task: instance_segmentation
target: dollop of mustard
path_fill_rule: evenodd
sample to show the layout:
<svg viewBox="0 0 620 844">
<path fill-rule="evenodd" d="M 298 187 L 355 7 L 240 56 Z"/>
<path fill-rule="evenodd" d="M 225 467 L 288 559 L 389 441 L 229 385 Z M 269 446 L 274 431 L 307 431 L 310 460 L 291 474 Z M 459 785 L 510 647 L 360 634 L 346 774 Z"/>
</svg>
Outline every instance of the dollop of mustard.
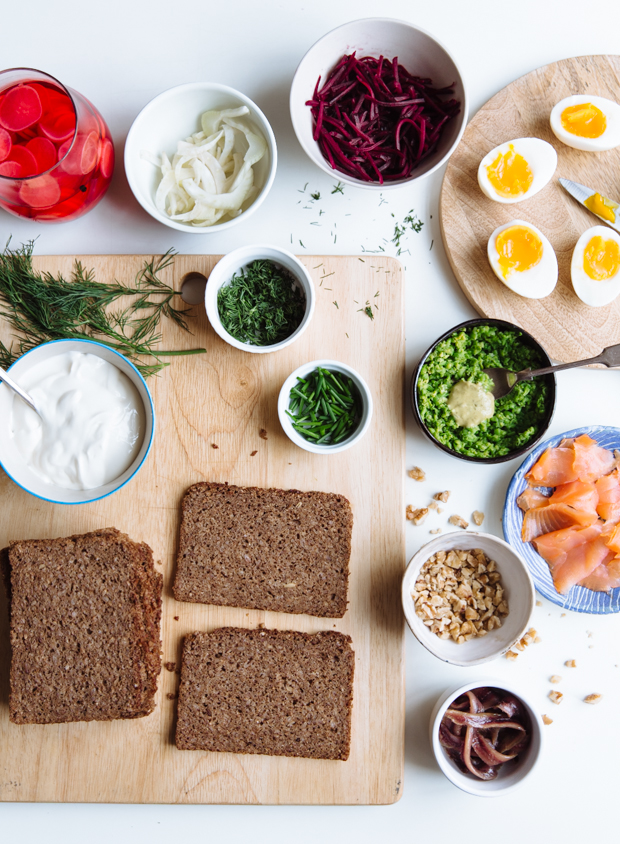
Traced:
<svg viewBox="0 0 620 844">
<path fill-rule="evenodd" d="M 480 384 L 462 380 L 455 383 L 450 393 L 447 403 L 458 425 L 469 428 L 477 426 L 494 415 L 495 405 L 495 397 Z"/>
</svg>

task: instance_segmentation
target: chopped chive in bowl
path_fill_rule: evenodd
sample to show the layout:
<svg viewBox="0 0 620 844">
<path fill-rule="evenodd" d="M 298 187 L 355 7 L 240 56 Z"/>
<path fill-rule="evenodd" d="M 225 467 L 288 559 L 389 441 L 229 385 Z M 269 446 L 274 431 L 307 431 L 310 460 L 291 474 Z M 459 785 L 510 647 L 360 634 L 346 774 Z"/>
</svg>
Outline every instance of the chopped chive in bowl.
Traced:
<svg viewBox="0 0 620 844">
<path fill-rule="evenodd" d="M 361 399 L 358 389 L 351 378 L 342 373 L 318 367 L 306 376 L 297 378 L 297 385 L 291 388 L 289 402 L 289 407 L 286 413 L 290 419 L 293 427 L 301 436 L 317 445 L 336 445 L 344 441 L 356 431 L 360 423 L 362 414 Z"/>
</svg>

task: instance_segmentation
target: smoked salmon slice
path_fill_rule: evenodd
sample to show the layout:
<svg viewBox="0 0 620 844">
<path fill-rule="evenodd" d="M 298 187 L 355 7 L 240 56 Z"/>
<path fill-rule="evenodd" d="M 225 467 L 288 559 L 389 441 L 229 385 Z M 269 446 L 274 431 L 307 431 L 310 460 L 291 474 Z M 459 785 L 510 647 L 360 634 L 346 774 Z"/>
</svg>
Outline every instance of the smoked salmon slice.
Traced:
<svg viewBox="0 0 620 844">
<path fill-rule="evenodd" d="M 620 557 L 615 557 L 609 563 L 600 565 L 588 576 L 581 581 L 579 585 L 594 591 L 609 591 L 620 586 Z"/>
<path fill-rule="evenodd" d="M 571 527 L 583 527 L 591 525 L 599 519 L 595 510 L 578 510 L 566 504 L 559 504 L 553 504 L 528 510 L 525 514 L 522 529 L 522 538 L 524 542 L 531 541 L 542 535 Z"/>
<path fill-rule="evenodd" d="M 555 587 L 559 593 L 566 594 L 572 587 L 589 576 L 600 566 L 614 559 L 614 554 L 605 543 L 605 538 L 601 536 L 602 527 L 600 523 L 581 530 L 557 531 L 555 537 L 551 534 L 534 543 L 539 553 L 546 559 L 549 564 Z"/>
<path fill-rule="evenodd" d="M 575 453 L 573 447 L 560 447 L 547 449 L 532 468 L 526 477 L 531 485 L 553 487 L 578 480 L 578 476 L 573 467 Z"/>
<path fill-rule="evenodd" d="M 574 452 L 574 459 L 573 468 L 577 475 L 578 479 L 584 482 L 593 482 L 610 472 L 614 467 L 616 462 L 613 453 L 604 448 L 598 446 L 595 441 L 585 434 L 574 440 L 573 446 Z"/>
<path fill-rule="evenodd" d="M 596 508 L 600 517 L 608 521 L 618 522 L 620 519 L 620 484 L 618 476 L 618 471 L 617 469 L 596 481 L 596 487 L 599 497 L 599 501 Z"/>
<path fill-rule="evenodd" d="M 548 504 L 567 504 L 578 510 L 582 510 L 594 513 L 597 509 L 599 502 L 599 493 L 595 484 L 581 481 L 576 481 L 560 485 L 548 499 Z"/>
<path fill-rule="evenodd" d="M 546 506 L 549 502 L 549 497 L 545 495 L 538 490 L 532 487 L 527 487 L 519 496 L 516 501 L 517 505 L 525 512 L 536 507 Z"/>
</svg>

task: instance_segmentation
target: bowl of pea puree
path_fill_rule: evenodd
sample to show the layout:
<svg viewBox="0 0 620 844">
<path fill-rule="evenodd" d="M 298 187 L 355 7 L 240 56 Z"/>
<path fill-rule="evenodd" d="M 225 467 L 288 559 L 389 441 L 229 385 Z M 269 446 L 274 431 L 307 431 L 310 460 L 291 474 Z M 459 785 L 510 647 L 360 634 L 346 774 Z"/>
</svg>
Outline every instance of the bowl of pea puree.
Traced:
<svg viewBox="0 0 620 844">
<path fill-rule="evenodd" d="M 556 382 L 553 374 L 518 383 L 506 396 L 496 400 L 491 396 L 492 382 L 483 370 L 494 367 L 502 367 L 515 372 L 547 366 L 552 363 L 547 353 L 534 337 L 516 325 L 498 319 L 473 319 L 460 324 L 440 336 L 422 356 L 413 374 L 411 385 L 411 398 L 414 415 L 423 432 L 438 448 L 458 458 L 478 463 L 502 463 L 524 455 L 540 441 L 551 424 L 556 404 Z"/>
</svg>

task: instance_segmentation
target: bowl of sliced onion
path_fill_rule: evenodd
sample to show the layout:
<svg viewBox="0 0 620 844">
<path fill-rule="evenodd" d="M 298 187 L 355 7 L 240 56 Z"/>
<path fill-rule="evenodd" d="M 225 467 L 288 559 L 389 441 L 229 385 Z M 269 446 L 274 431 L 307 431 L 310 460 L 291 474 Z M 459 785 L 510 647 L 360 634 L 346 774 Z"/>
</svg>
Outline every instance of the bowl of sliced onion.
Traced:
<svg viewBox="0 0 620 844">
<path fill-rule="evenodd" d="M 264 114 L 254 102 L 239 91 L 224 85 L 207 82 L 194 82 L 174 87 L 160 94 L 148 103 L 134 120 L 127 137 L 124 156 L 127 179 L 135 198 L 153 218 L 176 230 L 197 234 L 231 227 L 255 212 L 265 199 L 274 181 L 277 163 L 277 151 L 274 133 Z"/>
</svg>

